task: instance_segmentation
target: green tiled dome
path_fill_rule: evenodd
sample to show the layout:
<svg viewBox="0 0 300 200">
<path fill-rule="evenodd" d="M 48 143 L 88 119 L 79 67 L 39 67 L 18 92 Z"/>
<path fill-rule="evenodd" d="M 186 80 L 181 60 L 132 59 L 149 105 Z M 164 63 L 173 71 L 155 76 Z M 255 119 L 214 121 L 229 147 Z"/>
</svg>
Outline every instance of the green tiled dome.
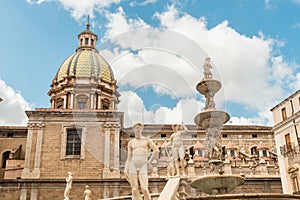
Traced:
<svg viewBox="0 0 300 200">
<path fill-rule="evenodd" d="M 75 52 L 63 61 L 58 70 L 50 86 L 48 93 L 50 97 L 51 108 L 56 109 L 87 109 L 116 110 L 120 95 L 117 90 L 117 82 L 114 77 L 111 67 L 103 57 L 99 53 L 96 47 L 98 36 L 89 30 L 90 25 L 88 21 L 87 25 L 87 29 L 82 32 L 78 35 L 78 47 Z"/>
<path fill-rule="evenodd" d="M 110 66 L 107 62 L 95 49 L 91 49 L 87 48 L 88 49 L 81 49 L 70 56 L 62 63 L 54 79 L 58 82 L 62 81 L 66 78 L 72 77 L 77 78 L 89 78 L 93 77 L 100 80 L 110 83 L 112 83 L 114 79 L 114 76 L 112 70 Z"/>
</svg>

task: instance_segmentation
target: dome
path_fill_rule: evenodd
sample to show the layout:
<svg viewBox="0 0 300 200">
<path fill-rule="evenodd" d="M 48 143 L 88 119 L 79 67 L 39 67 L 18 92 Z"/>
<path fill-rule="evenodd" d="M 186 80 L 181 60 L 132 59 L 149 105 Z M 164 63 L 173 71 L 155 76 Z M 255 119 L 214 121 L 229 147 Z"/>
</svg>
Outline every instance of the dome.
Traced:
<svg viewBox="0 0 300 200">
<path fill-rule="evenodd" d="M 78 47 L 74 53 L 63 61 L 58 70 L 52 82 L 51 87 L 48 93 L 50 97 L 51 108 L 58 109 L 85 109 L 108 110 L 117 110 L 116 106 L 119 102 L 119 97 L 120 95 L 117 91 L 116 81 L 114 78 L 113 72 L 107 61 L 101 56 L 96 48 L 96 43 L 99 37 L 88 29 L 90 26 L 88 22 L 87 29 L 82 32 L 78 35 Z"/>
<path fill-rule="evenodd" d="M 107 62 L 96 50 L 92 49 L 81 49 L 67 58 L 61 65 L 53 81 L 56 82 L 61 82 L 65 79 L 76 78 L 95 78 L 96 80 L 103 81 L 109 83 L 113 83 L 114 77 L 112 70 L 110 66 Z"/>
</svg>

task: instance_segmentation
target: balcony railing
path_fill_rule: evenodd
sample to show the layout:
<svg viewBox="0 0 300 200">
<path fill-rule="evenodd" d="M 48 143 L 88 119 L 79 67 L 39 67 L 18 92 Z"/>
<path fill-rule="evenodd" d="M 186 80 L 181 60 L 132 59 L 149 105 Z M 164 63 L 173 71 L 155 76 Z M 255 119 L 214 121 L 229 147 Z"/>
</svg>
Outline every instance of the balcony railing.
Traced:
<svg viewBox="0 0 300 200">
<path fill-rule="evenodd" d="M 280 151 L 281 155 L 285 156 L 283 157 L 288 157 L 300 154 L 300 149 L 299 145 L 295 145 L 295 144 L 291 142 L 292 143 L 287 143 L 287 144 L 280 147 Z"/>
</svg>

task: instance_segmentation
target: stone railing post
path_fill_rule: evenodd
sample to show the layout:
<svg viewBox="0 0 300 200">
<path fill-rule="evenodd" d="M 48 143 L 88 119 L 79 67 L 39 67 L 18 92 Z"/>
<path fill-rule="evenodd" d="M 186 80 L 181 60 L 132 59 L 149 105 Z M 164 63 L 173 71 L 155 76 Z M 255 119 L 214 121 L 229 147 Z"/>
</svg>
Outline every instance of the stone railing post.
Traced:
<svg viewBox="0 0 300 200">
<path fill-rule="evenodd" d="M 152 162 L 153 171 L 152 169 L 151 177 L 154 178 L 158 178 L 159 177 L 158 172 L 158 163 L 156 159 Z"/>
<path fill-rule="evenodd" d="M 190 158 L 188 162 L 188 176 L 191 177 L 195 177 L 196 176 L 195 171 L 194 162 L 192 158 L 191 159 L 191 155 Z"/>
</svg>

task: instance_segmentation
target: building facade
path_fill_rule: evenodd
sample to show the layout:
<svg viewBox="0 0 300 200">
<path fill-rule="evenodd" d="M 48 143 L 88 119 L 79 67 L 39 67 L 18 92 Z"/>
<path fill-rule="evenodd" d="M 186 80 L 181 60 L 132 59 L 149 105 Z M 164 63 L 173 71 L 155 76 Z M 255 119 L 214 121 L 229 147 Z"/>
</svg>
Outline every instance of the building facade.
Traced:
<svg viewBox="0 0 300 200">
<path fill-rule="evenodd" d="M 273 114 L 274 124 L 274 132 L 275 140 L 277 148 L 277 152 L 280 152 L 278 156 L 279 163 L 280 169 L 283 192 L 287 194 L 300 194 L 299 176 L 300 176 L 299 170 L 300 164 L 300 152 L 299 145 L 300 139 L 299 135 L 300 117 L 300 91 L 297 91 L 274 107 L 271 110 Z"/>
<path fill-rule="evenodd" d="M 65 179 L 68 172 L 72 172 L 74 180 L 71 195 L 72 199 L 82 199 L 85 185 L 89 185 L 92 191 L 93 199 L 106 199 L 112 197 L 125 196 L 130 195 L 131 191 L 130 185 L 125 178 L 123 172 L 127 154 L 127 143 L 134 135 L 131 128 L 124 128 L 123 123 L 124 114 L 116 109 L 120 95 L 117 90 L 117 85 L 111 67 L 99 53 L 96 47 L 97 35 L 90 31 L 90 27 L 88 23 L 86 29 L 78 35 L 78 47 L 74 54 L 65 59 L 59 68 L 48 93 L 50 97 L 50 108 L 40 108 L 26 112 L 28 119 L 27 127 L 0 127 L 1 178 L 0 185 L 0 199 L 40 200 L 45 199 L 58 199 L 63 197 L 65 186 Z M 262 126 L 237 126 L 225 125 L 222 130 L 222 156 L 225 173 L 243 175 L 246 179 L 245 185 L 239 187 L 233 192 L 238 193 L 278 193 L 282 192 L 274 137 L 272 127 Z M 151 193 L 160 193 L 165 186 L 168 176 L 168 167 L 170 156 L 170 147 L 165 147 L 164 143 L 168 142 L 173 131 L 170 124 L 156 125 L 146 123 L 143 135 L 153 139 L 160 149 L 158 160 L 153 163 L 153 171 L 150 175 L 149 189 Z M 188 132 L 183 138 L 186 156 L 185 172 L 189 176 L 185 179 L 187 183 L 200 176 L 209 173 L 209 160 L 204 155 L 205 130 L 195 125 L 187 125 Z M 190 197 L 205 195 L 187 185 L 180 188 Z"/>
</svg>

